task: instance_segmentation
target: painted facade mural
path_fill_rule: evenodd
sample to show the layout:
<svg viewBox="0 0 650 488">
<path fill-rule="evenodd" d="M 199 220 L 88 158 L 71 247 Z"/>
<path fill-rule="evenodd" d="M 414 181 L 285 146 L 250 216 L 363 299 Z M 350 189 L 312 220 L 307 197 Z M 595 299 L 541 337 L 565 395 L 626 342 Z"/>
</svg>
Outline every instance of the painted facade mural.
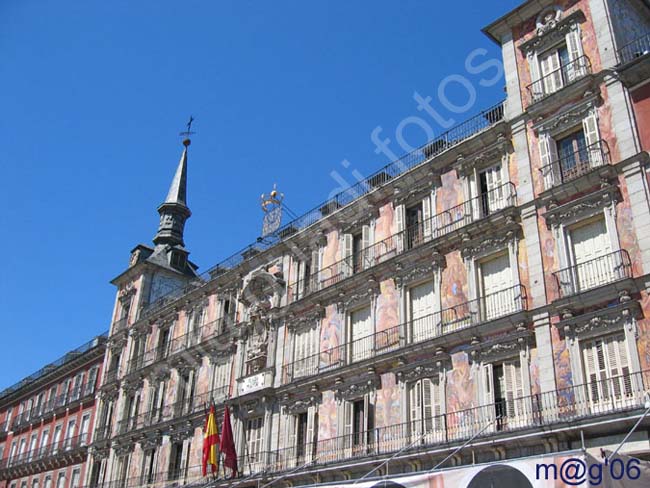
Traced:
<svg viewBox="0 0 650 488">
<path fill-rule="evenodd" d="M 334 392 L 330 391 L 325 391 L 322 395 L 322 400 L 318 410 L 319 433 L 318 431 L 319 439 L 327 439 L 334 438 L 338 435 L 337 428 L 337 404 Z"/>
<path fill-rule="evenodd" d="M 344 342 L 343 337 L 344 331 L 343 327 L 344 323 L 340 315 L 337 310 L 336 305 L 329 305 L 325 311 L 325 316 L 322 320 L 321 324 L 320 339 L 320 351 L 327 351 L 337 347 Z M 321 361 L 323 361 L 323 357 L 321 357 Z"/>
<path fill-rule="evenodd" d="M 460 251 L 454 251 L 446 256 L 447 267 L 443 271 L 442 275 L 441 298 L 441 305 L 443 310 L 467 302 L 469 293 L 468 288 L 468 279 L 466 267 L 461 256 Z"/>
<path fill-rule="evenodd" d="M 447 411 L 462 411 L 477 406 L 478 392 L 478 387 L 471 363 L 468 354 L 461 350 L 451 353 L 452 366 L 452 370 L 447 372 Z"/>
<path fill-rule="evenodd" d="M 401 418 L 400 401 L 401 393 L 400 388 L 393 373 L 389 373 L 381 375 L 381 388 L 377 390 L 375 406 L 375 421 L 377 429 L 401 423 Z M 384 428 L 384 435 L 391 435 Z M 388 439 L 379 439 L 382 440 L 390 440 Z"/>
<path fill-rule="evenodd" d="M 395 286 L 394 280 L 390 279 L 380 282 L 380 293 L 377 298 L 376 307 L 376 331 L 383 331 L 399 325 L 398 313 L 399 307 L 399 292 Z"/>
</svg>

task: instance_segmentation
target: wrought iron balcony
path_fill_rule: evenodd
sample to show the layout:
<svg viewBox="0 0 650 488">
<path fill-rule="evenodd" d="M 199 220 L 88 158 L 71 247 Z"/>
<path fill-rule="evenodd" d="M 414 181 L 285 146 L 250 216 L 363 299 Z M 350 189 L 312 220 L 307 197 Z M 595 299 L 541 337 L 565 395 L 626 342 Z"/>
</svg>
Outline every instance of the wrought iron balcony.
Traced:
<svg viewBox="0 0 650 488">
<path fill-rule="evenodd" d="M 222 386 L 202 394 L 195 395 L 191 398 L 183 399 L 171 404 L 165 404 L 160 407 L 121 420 L 117 422 L 117 435 L 122 435 L 126 434 L 160 424 L 169 421 L 181 419 L 187 416 L 198 414 L 203 415 L 208 409 L 210 402 L 214 401 L 218 405 L 224 402 L 229 398 L 230 386 Z"/>
<path fill-rule="evenodd" d="M 610 163 L 610 152 L 607 143 L 601 140 L 591 145 L 583 147 L 572 153 L 564 155 L 558 158 L 540 169 L 544 182 L 545 189 L 548 190 L 553 187 L 578 178 L 588 173 L 594 169 Z"/>
<path fill-rule="evenodd" d="M 529 94 L 531 104 L 541 101 L 554 93 L 586 76 L 592 72 L 592 68 L 591 63 L 588 57 L 584 55 L 561 66 L 557 69 L 543 76 L 526 87 Z"/>
<path fill-rule="evenodd" d="M 582 420 L 617 414 L 625 416 L 626 412 L 644 408 L 645 391 L 650 387 L 650 370 L 603 379 L 549 392 L 509 399 L 504 399 L 465 410 L 455 411 L 416 420 L 344 435 L 269 452 L 255 453 L 251 457 L 241 456 L 239 465 L 245 474 L 292 470 L 309 463 L 316 465 L 347 461 L 351 459 L 390 454 L 401 450 L 414 451 L 439 447 L 464 441 L 480 433 L 483 438 L 511 432 L 540 429 L 557 424 L 569 425 Z"/>
<path fill-rule="evenodd" d="M 128 322 L 128 317 L 123 317 L 114 322 L 111 332 L 111 336 L 115 335 L 120 332 L 126 329 Z"/>
<path fill-rule="evenodd" d="M 525 286 L 519 285 L 444 309 L 440 311 L 367 336 L 292 362 L 283 367 L 283 385 L 299 379 L 308 377 L 385 354 L 410 344 L 418 343 L 515 314 L 527 310 L 527 298 Z"/>
<path fill-rule="evenodd" d="M 288 293 L 291 301 L 296 301 L 316 292 L 330 287 L 357 273 L 374 267 L 394 257 L 424 245 L 505 209 L 516 205 L 516 188 L 511 182 L 480 195 L 413 225 L 351 255 L 317 271 L 310 276 L 296 281 L 288 286 Z"/>
<path fill-rule="evenodd" d="M 175 338 L 171 339 L 168 344 L 150 349 L 130 359 L 128 365 L 127 374 L 131 374 L 158 362 L 165 360 L 192 348 L 208 342 L 216 338 L 224 337 L 233 331 L 239 324 L 228 317 L 224 317 L 210 322 L 194 330 Z"/>
<path fill-rule="evenodd" d="M 632 269 L 630 257 L 626 250 L 619 250 L 573 266 L 568 267 L 553 273 L 558 289 L 560 298 L 564 298 L 576 295 L 596 288 L 632 277 Z"/>
<path fill-rule="evenodd" d="M 18 467 L 42 461 L 48 461 L 58 457 L 69 456 L 80 451 L 85 449 L 88 445 L 89 435 L 85 433 L 74 437 L 62 439 L 60 441 L 51 443 L 23 453 L 19 453 L 12 457 L 0 460 L 0 470 Z"/>
<path fill-rule="evenodd" d="M 619 64 L 625 64 L 642 57 L 650 53 L 650 33 L 646 33 L 624 46 L 618 50 L 618 60 Z"/>
<path fill-rule="evenodd" d="M 453 147 L 457 146 L 504 120 L 505 100 L 483 111 L 449 130 L 434 140 L 404 155 L 363 180 L 344 190 L 325 202 L 321 203 L 302 215 L 280 227 L 275 233 L 262 242 L 258 241 L 235 253 L 211 268 L 194 281 L 169 291 L 166 295 L 142 307 L 140 317 L 148 317 L 187 293 L 203 286 L 214 278 L 234 269 L 247 259 L 275 245 L 279 242 L 314 224 L 333 211 L 344 207 L 397 177 L 425 163 Z"/>
<path fill-rule="evenodd" d="M 61 409 L 66 408 L 78 401 L 86 399 L 90 397 L 94 397 L 95 387 L 95 383 L 85 383 L 67 392 L 54 397 L 43 403 L 23 412 L 15 417 L 12 422 L 12 430 L 17 430 L 21 428 L 37 422 Z"/>
</svg>

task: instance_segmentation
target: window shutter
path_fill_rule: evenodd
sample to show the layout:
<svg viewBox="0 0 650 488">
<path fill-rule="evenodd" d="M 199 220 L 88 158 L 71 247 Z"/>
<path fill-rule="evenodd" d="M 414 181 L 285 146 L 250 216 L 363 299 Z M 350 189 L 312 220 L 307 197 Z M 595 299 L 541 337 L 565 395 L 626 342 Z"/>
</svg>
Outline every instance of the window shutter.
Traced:
<svg viewBox="0 0 650 488">
<path fill-rule="evenodd" d="M 409 405 L 411 426 L 412 436 L 418 436 L 421 432 L 420 426 L 421 424 L 421 416 L 420 395 L 421 385 L 419 381 L 418 382 L 412 383 L 409 388 Z"/>
<path fill-rule="evenodd" d="M 540 134 L 538 143 L 539 147 L 541 166 L 545 187 L 547 189 L 551 188 L 555 183 L 560 181 L 559 168 L 557 153 L 557 148 L 554 140 L 550 136 L 549 134 Z"/>
<path fill-rule="evenodd" d="M 305 452 L 306 462 L 310 462 L 312 460 L 312 456 L 314 452 L 314 447 L 316 440 L 315 438 L 317 417 L 317 408 L 312 406 L 308 408 L 307 417 L 306 440 Z"/>
<path fill-rule="evenodd" d="M 343 269 L 338 272 L 342 272 L 343 276 L 350 276 L 353 272 L 353 238 L 352 234 L 347 233 L 343 235 L 343 255 L 342 257 L 344 261 L 343 263 Z"/>
<path fill-rule="evenodd" d="M 371 249 L 369 249 L 371 245 L 371 239 L 370 232 L 371 234 L 371 229 L 369 225 L 363 225 L 362 228 L 362 245 L 361 243 L 362 250 L 360 258 L 362 265 L 362 269 L 366 269 L 372 266 L 372 260 Z"/>
<path fill-rule="evenodd" d="M 569 82 L 583 75 L 584 75 L 585 63 L 581 58 L 582 54 L 582 48 L 579 30 L 572 30 L 567 34 L 566 39 L 567 48 L 571 64 L 566 71 L 567 71 L 567 77 Z"/>
<path fill-rule="evenodd" d="M 589 392 L 592 402 L 596 402 L 599 400 L 598 385 L 598 378 L 596 368 L 595 354 L 596 344 L 592 341 L 583 351 L 586 378 L 590 385 L 589 388 Z"/>
<path fill-rule="evenodd" d="M 594 168 L 603 164 L 602 151 L 601 153 L 599 142 L 599 134 L 597 118 L 594 112 L 583 120 L 583 127 L 590 165 Z"/>
<path fill-rule="evenodd" d="M 427 195 L 423 200 L 422 207 L 423 213 L 422 217 L 423 217 L 423 235 L 425 242 L 431 238 L 432 225 L 431 218 L 432 211 L 431 210 L 431 196 Z"/>
<path fill-rule="evenodd" d="M 297 437 L 299 418 L 301 417 L 298 415 L 290 415 L 288 418 L 288 431 L 289 429 L 288 436 L 288 446 L 294 450 L 293 455 L 297 458 L 298 447 L 297 443 L 298 441 Z"/>
<path fill-rule="evenodd" d="M 532 83 L 532 91 L 533 101 L 537 100 L 542 96 L 543 92 L 543 83 L 540 79 L 539 68 L 539 62 L 537 56 L 533 56 L 529 58 L 529 66 Z"/>
<path fill-rule="evenodd" d="M 395 218 L 397 237 L 397 252 L 399 253 L 404 250 L 405 238 L 405 209 L 404 205 L 399 205 L 395 207 Z"/>
<path fill-rule="evenodd" d="M 484 404 L 488 405 L 493 404 L 495 400 L 493 388 L 494 383 L 493 380 L 493 369 L 492 364 L 484 364 L 482 370 L 483 368 L 484 384 L 484 399 L 483 397 Z"/>
<path fill-rule="evenodd" d="M 436 386 L 430 379 L 422 379 L 422 399 L 423 409 L 422 409 L 424 420 L 423 425 L 424 423 L 425 432 L 429 433 L 432 431 L 433 415 L 434 417 L 433 408 L 433 397 Z"/>
<path fill-rule="evenodd" d="M 353 420 L 353 403 L 349 401 L 344 401 L 343 405 L 344 411 L 344 445 L 348 448 L 352 446 Z"/>
<path fill-rule="evenodd" d="M 320 280 L 319 276 L 320 268 L 320 249 L 316 249 L 312 251 L 311 262 L 310 271 L 311 269 L 311 276 L 309 280 L 310 286 L 310 291 L 317 291 L 320 287 Z"/>
</svg>

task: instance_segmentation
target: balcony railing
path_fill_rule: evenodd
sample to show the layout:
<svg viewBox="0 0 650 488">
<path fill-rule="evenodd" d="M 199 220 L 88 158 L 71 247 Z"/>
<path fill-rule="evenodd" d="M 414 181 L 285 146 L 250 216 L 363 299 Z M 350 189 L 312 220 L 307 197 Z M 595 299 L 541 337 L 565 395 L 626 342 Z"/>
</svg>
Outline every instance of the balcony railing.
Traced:
<svg viewBox="0 0 650 488">
<path fill-rule="evenodd" d="M 12 422 L 12 430 L 16 430 L 22 427 L 33 423 L 39 421 L 43 418 L 62 408 L 69 406 L 75 402 L 89 397 L 93 397 L 95 392 L 95 383 L 85 383 L 67 392 L 54 397 L 43 403 L 23 412 L 15 417 Z"/>
<path fill-rule="evenodd" d="M 490 191 L 473 198 L 423 221 L 409 226 L 405 229 L 324 268 L 303 279 L 297 281 L 289 285 L 289 296 L 294 301 L 334 285 L 351 276 L 364 270 L 369 269 L 394 257 L 423 245 L 516 204 L 516 187 L 511 183 L 507 183 Z"/>
<path fill-rule="evenodd" d="M 167 294 L 143 307 L 140 317 L 147 317 L 187 293 L 204 285 L 211 280 L 235 268 L 251 257 L 270 248 L 279 242 L 316 223 L 333 211 L 349 204 L 399 176 L 425 163 L 431 159 L 460 144 L 504 119 L 505 102 L 500 102 L 452 128 L 437 138 L 393 161 L 365 179 L 346 189 L 281 227 L 263 241 L 258 240 L 212 267 L 193 282 L 170 290 Z"/>
<path fill-rule="evenodd" d="M 411 320 L 399 325 L 318 353 L 292 362 L 283 367 L 283 383 L 286 384 L 298 379 L 307 377 L 378 356 L 398 349 L 408 344 L 418 343 L 466 328 L 471 327 L 527 310 L 527 298 L 525 286 L 518 285 L 443 310 L 426 316 Z"/>
<path fill-rule="evenodd" d="M 574 60 L 561 66 L 557 69 L 543 76 L 539 79 L 528 85 L 527 89 L 530 95 L 531 103 L 540 101 L 554 93 L 591 73 L 592 69 L 590 59 L 586 56 L 582 56 Z"/>
<path fill-rule="evenodd" d="M 111 336 L 116 334 L 121 331 L 126 329 L 128 322 L 128 317 L 123 317 L 114 322 L 111 332 Z"/>
<path fill-rule="evenodd" d="M 346 461 L 355 458 L 390 454 L 406 448 L 412 450 L 435 447 L 464 441 L 480 433 L 482 437 L 486 437 L 533 428 L 538 429 L 556 424 L 570 424 L 577 421 L 612 414 L 623 414 L 627 411 L 643 408 L 645 392 L 650 386 L 650 370 L 612 377 L 550 392 L 515 398 L 499 399 L 488 404 L 379 428 L 362 431 L 293 447 L 241 457 L 239 466 L 244 474 L 284 471 L 298 468 L 308 463 L 321 464 Z"/>
<path fill-rule="evenodd" d="M 632 269 L 630 257 L 626 250 L 619 250 L 573 266 L 565 268 L 557 272 L 553 273 L 559 292 L 560 298 L 568 297 L 593 289 L 628 278 L 632 278 Z"/>
<path fill-rule="evenodd" d="M 582 147 L 576 151 L 562 156 L 550 164 L 540 168 L 546 190 L 556 186 L 575 179 L 588 173 L 594 169 L 609 164 L 610 160 L 610 152 L 606 141 L 599 141 L 591 145 Z"/>
<path fill-rule="evenodd" d="M 129 360 L 127 374 L 131 374 L 155 363 L 164 360 L 189 349 L 209 341 L 216 337 L 229 333 L 233 328 L 239 325 L 227 316 L 210 322 L 176 338 L 170 340 L 166 345 L 160 346 L 150 349 L 139 355 Z"/>
<path fill-rule="evenodd" d="M 51 443 L 23 453 L 19 453 L 12 457 L 0 460 L 0 469 L 16 467 L 40 461 L 48 460 L 57 456 L 68 455 L 73 452 L 88 446 L 89 438 L 89 434 L 85 433 L 71 438 L 60 439 L 60 441 Z"/>
<path fill-rule="evenodd" d="M 207 412 L 208 406 L 212 400 L 217 404 L 223 403 L 229 396 L 230 386 L 223 386 L 199 395 L 195 395 L 191 398 L 183 400 L 144 412 L 134 416 L 123 419 L 117 422 L 117 435 L 121 435 L 134 431 L 142 429 L 164 422 L 181 418 L 188 415 Z"/>
<path fill-rule="evenodd" d="M 618 60 L 619 64 L 625 64 L 636 59 L 644 56 L 650 53 L 650 32 L 639 37 L 638 38 L 622 47 L 618 52 Z"/>
</svg>

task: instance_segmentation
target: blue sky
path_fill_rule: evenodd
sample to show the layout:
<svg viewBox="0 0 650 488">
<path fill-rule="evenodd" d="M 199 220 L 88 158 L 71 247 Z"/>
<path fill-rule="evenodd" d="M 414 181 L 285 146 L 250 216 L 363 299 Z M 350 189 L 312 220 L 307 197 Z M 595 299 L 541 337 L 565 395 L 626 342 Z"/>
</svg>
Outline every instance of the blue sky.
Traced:
<svg viewBox="0 0 650 488">
<path fill-rule="evenodd" d="M 354 183 L 354 174 L 367 175 L 390 161 L 376 151 L 370 135 L 377 132 L 396 154 L 424 142 L 428 128 L 439 134 L 443 129 L 426 110 L 418 111 L 414 93 L 427 98 L 440 119 L 461 121 L 504 98 L 503 82 L 492 60 L 500 59 L 500 50 L 479 30 L 519 4 L 520 0 L 435 2 L 421 1 L 170 1 L 9 0 L 0 3 L 0 103 L 3 115 L 0 119 L 0 185 L 2 266 L 0 270 L 0 324 L 5 354 L 0 355 L 0 390 L 107 329 L 116 291 L 108 281 L 125 269 L 131 249 L 140 242 L 149 244 L 157 228 L 157 207 L 164 199 L 182 148 L 178 135 L 191 113 L 197 121 L 189 158 L 189 205 L 193 214 L 186 227 L 186 244 L 203 271 L 254 240 L 261 232 L 259 196 L 276 182 L 290 208 L 299 214 L 326 199 L 344 181 Z"/>
</svg>

